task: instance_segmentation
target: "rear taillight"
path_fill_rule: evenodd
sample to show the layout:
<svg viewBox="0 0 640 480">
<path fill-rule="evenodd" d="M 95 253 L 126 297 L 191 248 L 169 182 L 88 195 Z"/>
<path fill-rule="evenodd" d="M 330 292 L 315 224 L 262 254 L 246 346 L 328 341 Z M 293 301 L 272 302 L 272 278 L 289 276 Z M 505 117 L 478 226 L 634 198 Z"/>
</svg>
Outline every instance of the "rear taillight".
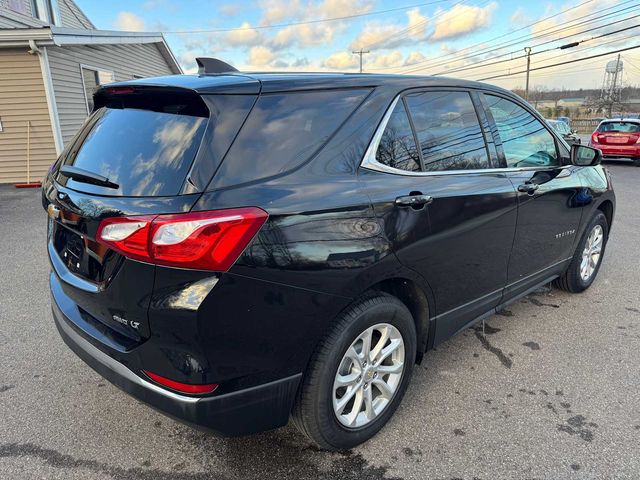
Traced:
<svg viewBox="0 0 640 480">
<path fill-rule="evenodd" d="M 591 141 L 593 143 L 598 143 L 598 132 L 594 132 L 593 134 L 592 132 Z"/>
<path fill-rule="evenodd" d="M 200 395 L 212 393 L 218 388 L 218 384 L 188 384 L 174 381 L 149 371 L 143 371 L 151 380 L 163 386 L 182 393 L 193 395 Z"/>
<path fill-rule="evenodd" d="M 266 221 L 268 214 L 257 207 L 247 207 L 234 209 L 166 215 L 148 216 L 115 217 L 105 219 L 100 223 L 96 237 L 97 241 L 130 258 L 156 264 L 204 270 L 225 271 L 229 269 Z"/>
</svg>

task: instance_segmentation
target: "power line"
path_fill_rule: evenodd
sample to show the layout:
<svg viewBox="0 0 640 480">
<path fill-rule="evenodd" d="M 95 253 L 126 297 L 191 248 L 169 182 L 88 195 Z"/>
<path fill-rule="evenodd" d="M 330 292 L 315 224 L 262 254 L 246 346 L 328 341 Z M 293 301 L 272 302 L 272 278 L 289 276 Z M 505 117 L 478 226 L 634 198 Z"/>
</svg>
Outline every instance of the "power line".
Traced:
<svg viewBox="0 0 640 480">
<path fill-rule="evenodd" d="M 589 50 L 589 47 L 584 47 L 574 51 L 568 52 L 568 51 L 545 59 L 541 61 L 542 62 L 547 62 L 554 59 L 562 57 L 569 53 L 573 54 L 587 50 Z M 632 38 L 636 38 L 635 34 L 630 36 L 619 38 L 615 38 L 606 42 L 603 42 L 597 46 L 600 47 L 612 43 Z M 484 72 L 484 75 L 490 75 L 501 72 L 503 70 L 495 70 L 488 72 Z M 533 65 L 539 65 L 539 62 Z"/>
<path fill-rule="evenodd" d="M 526 35 L 499 45 L 490 49 L 485 49 L 462 57 L 457 56 L 435 64 L 415 67 L 420 64 L 429 63 L 433 60 L 444 57 L 445 55 L 411 65 L 406 70 L 402 70 L 397 73 L 410 73 L 428 68 L 432 68 L 445 65 L 456 61 L 460 61 L 486 54 L 538 38 L 544 38 L 559 32 L 566 31 L 567 28 L 573 28 L 595 22 L 599 22 L 606 17 L 619 15 L 625 11 L 635 8 L 640 4 L 634 5 L 587 20 L 571 25 L 573 23 L 584 18 L 599 14 L 614 7 L 609 7 L 577 18 L 560 27 L 556 25 L 545 29 L 539 34 L 534 36 Z M 597 29 L 606 27 L 608 24 L 598 26 L 594 26 L 584 31 L 562 37 L 563 39 Z M 534 48 L 557 41 L 559 39 L 553 39 L 532 46 Z M 493 59 L 513 54 L 513 51 L 508 53 L 494 56 Z M 628 0 L 616 6 L 617 7 L 635 0 Z M 623 19 L 612 23 L 620 23 L 629 19 Z M 545 21 L 553 17 L 548 17 L 537 22 Z M 473 47 L 468 47 L 462 50 L 465 50 Z"/>
<path fill-rule="evenodd" d="M 537 67 L 530 70 L 531 71 L 536 71 L 551 68 L 562 65 L 570 64 L 587 60 L 601 57 L 613 54 L 640 48 L 640 45 L 635 45 L 637 46 L 628 47 L 621 49 L 616 50 L 594 55 L 587 57 L 580 58 L 554 64 Z M 497 78 L 507 77 L 521 74 L 527 71 L 520 71 L 516 72 L 504 74 L 478 79 L 478 81 L 482 81 L 491 80 Z"/>
<path fill-rule="evenodd" d="M 458 50 L 458 54 L 474 48 L 514 34 L 520 31 L 525 30 L 540 23 L 551 19 L 594 1 L 595 0 L 586 0 L 586 1 L 557 13 L 540 19 L 532 23 L 490 39 L 486 41 L 471 45 Z M 409 66 L 411 68 L 421 64 L 430 63 L 441 58 L 449 57 L 449 54 L 443 54 L 438 56 L 415 63 Z M 460 58 L 462 59 L 476 56 L 479 53 L 489 53 L 492 51 L 485 48 L 466 57 Z M 585 17 L 608 10 L 615 7 L 608 7 L 597 12 L 580 17 L 571 21 L 570 23 Z M 457 55 L 452 58 L 447 58 L 447 60 L 434 65 L 428 65 L 431 67 L 447 63 L 461 56 Z M 502 43 L 500 48 L 495 48 L 492 50 L 498 50 L 504 48 L 504 44 L 513 41 L 512 39 Z M 399 67 L 383 67 L 375 70 L 383 70 Z M 526 35 L 517 38 L 530 39 L 531 35 Z M 628 0 L 616 6 L 619 6 L 635 0 Z M 556 27 L 554 26 L 543 30 L 543 32 Z M 402 71 L 401 73 L 409 73 L 409 71 Z M 416 71 L 423 68 L 419 68 L 411 71 Z M 539 36 L 547 36 L 545 35 L 536 35 Z M 512 44 L 506 46 L 514 45 Z"/>
<path fill-rule="evenodd" d="M 210 33 L 220 33 L 236 31 L 279 28 L 292 26 L 321 23 L 326 22 L 339 21 L 356 18 L 393 12 L 407 9 L 423 7 L 451 1 L 452 0 L 435 0 L 430 2 L 410 5 L 389 9 L 337 17 L 328 18 L 278 24 L 266 25 L 261 25 L 250 27 L 239 27 L 233 28 L 190 30 L 167 31 L 161 32 L 165 34 L 187 34 Z"/>
<path fill-rule="evenodd" d="M 636 28 L 640 28 L 640 24 L 630 26 L 578 41 L 552 48 L 530 53 L 531 56 L 540 54 L 556 50 L 563 50 L 574 47 L 586 42 L 612 35 Z M 504 60 L 499 60 L 487 63 L 487 60 L 473 63 L 456 69 L 439 72 L 432 74 L 434 76 L 453 73 L 470 70 L 513 61 L 528 57 L 528 55 L 526 54 Z M 588 30 L 554 40 L 552 41 L 558 41 L 593 30 L 593 28 Z M 603 25 L 597 28 L 602 28 L 622 21 L 618 21 Z M 640 14 L 623 20 L 625 22 L 632 19 L 640 17 Z M 543 44 L 539 44 L 529 48 L 535 48 Z M 517 52 L 511 52 L 504 55 L 511 55 Z"/>
</svg>

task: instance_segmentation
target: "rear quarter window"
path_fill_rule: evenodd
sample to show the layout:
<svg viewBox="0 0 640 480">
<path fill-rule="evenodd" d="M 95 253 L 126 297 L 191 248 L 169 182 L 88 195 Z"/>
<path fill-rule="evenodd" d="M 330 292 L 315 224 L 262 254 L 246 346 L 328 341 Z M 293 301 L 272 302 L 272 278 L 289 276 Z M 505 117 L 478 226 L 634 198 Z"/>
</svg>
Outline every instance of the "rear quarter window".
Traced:
<svg viewBox="0 0 640 480">
<path fill-rule="evenodd" d="M 264 94 L 259 97 L 246 122 L 230 149 L 214 179 L 214 188 L 222 186 L 235 185 L 280 174 L 299 166 L 309 159 L 319 150 L 366 97 L 370 90 L 331 90 Z"/>
</svg>

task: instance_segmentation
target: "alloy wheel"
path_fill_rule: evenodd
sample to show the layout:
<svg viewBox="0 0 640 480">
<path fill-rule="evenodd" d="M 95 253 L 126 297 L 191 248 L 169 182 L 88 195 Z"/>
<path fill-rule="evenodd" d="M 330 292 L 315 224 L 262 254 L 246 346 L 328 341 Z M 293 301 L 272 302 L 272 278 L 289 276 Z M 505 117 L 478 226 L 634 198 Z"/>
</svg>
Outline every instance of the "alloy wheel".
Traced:
<svg viewBox="0 0 640 480">
<path fill-rule="evenodd" d="M 591 277 L 596 269 L 600 260 L 604 237 L 604 233 L 601 225 L 595 225 L 589 234 L 582 256 L 580 267 L 580 276 L 583 281 L 588 281 Z"/>
<path fill-rule="evenodd" d="M 397 328 L 387 323 L 381 323 L 368 328 L 357 337 L 344 354 L 335 376 L 332 396 L 334 413 L 341 424 L 349 428 L 361 428 L 371 423 L 388 407 L 400 385 L 404 368 L 405 346 L 402 336 Z"/>
</svg>

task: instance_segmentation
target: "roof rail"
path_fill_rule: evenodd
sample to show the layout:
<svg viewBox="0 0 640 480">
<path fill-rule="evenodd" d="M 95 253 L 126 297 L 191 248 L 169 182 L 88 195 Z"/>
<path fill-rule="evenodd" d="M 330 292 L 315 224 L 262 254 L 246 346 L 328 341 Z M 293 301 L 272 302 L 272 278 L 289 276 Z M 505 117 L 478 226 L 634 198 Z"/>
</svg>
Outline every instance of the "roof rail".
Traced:
<svg viewBox="0 0 640 480">
<path fill-rule="evenodd" d="M 237 72 L 238 70 L 232 66 L 225 62 L 215 58 L 205 57 L 197 57 L 196 61 L 198 65 L 198 74 L 211 74 L 233 72 Z"/>
</svg>

